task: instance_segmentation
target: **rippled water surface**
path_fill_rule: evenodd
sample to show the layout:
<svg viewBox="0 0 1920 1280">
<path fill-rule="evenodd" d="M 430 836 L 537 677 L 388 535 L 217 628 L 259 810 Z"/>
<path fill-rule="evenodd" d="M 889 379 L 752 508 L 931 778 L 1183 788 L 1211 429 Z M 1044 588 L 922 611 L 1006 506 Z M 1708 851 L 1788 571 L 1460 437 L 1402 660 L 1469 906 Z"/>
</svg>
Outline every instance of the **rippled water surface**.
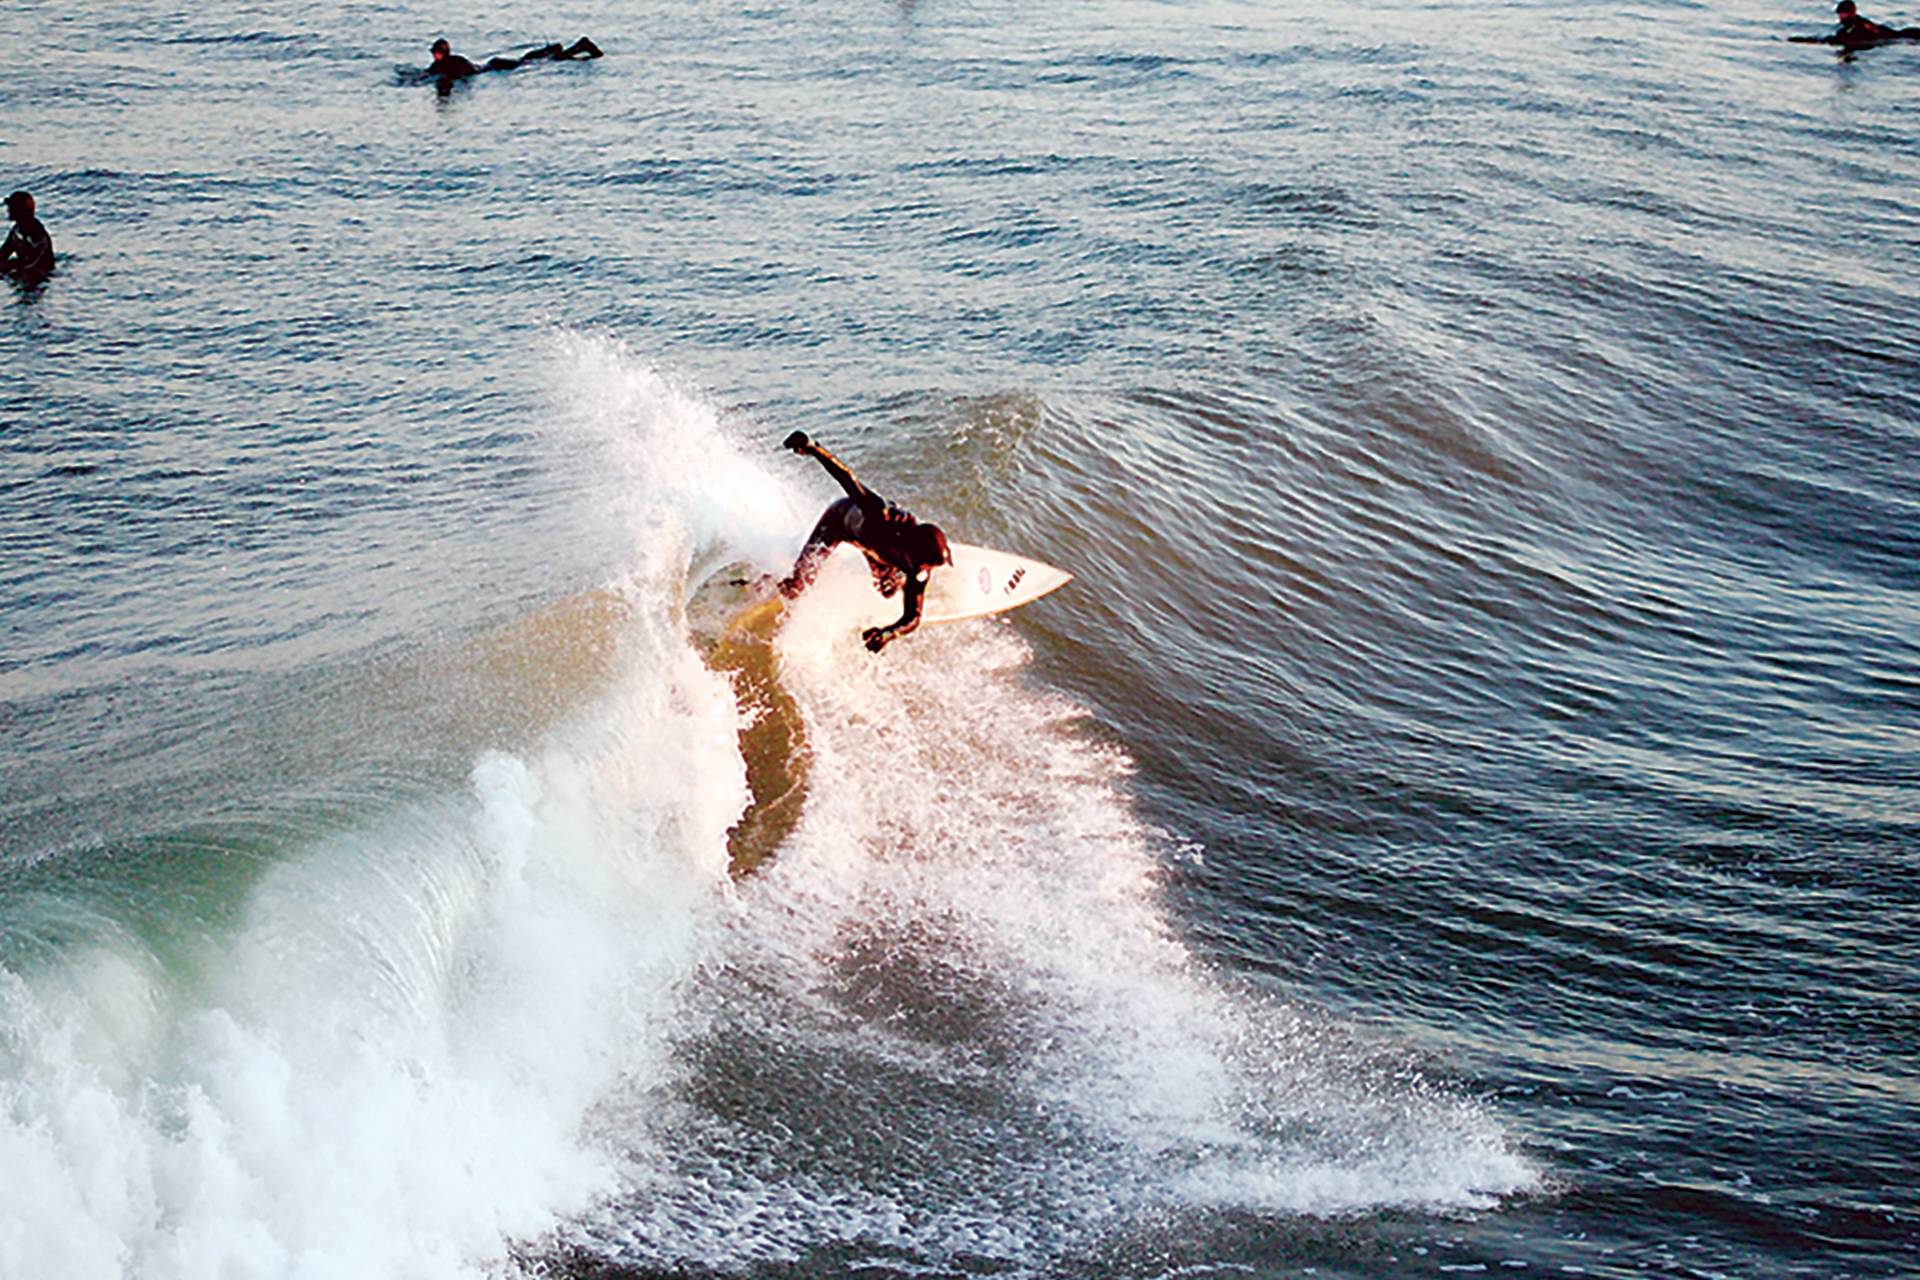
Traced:
<svg viewBox="0 0 1920 1280">
<path fill-rule="evenodd" d="M 1920 549 L 1917 45 L 1844 57 L 1781 39 L 1827 29 L 1822 6 L 1071 4 L 918 3 L 510 5 L 82 3 L 0 13 L 16 68 L 0 86 L 0 183 L 33 190 L 61 257 L 53 280 L 0 301 L 0 1275 L 118 1276 L 1562 1276 L 1894 1277 L 1920 1272 Z M 926 629 L 873 658 L 841 622 L 861 575 L 828 574 L 756 659 L 793 731 L 774 750 L 714 646 L 730 579 L 786 566 L 832 485 L 776 443 L 797 428 L 828 442 L 878 489 L 963 539 L 1032 553 L 1077 575 L 1063 592 L 1002 619 Z M 435 34 L 474 57 L 591 34 L 607 57 L 483 76 L 441 95 L 411 75 Z M 753 774 L 792 781 L 799 805 L 750 875 L 728 863 Z"/>
</svg>

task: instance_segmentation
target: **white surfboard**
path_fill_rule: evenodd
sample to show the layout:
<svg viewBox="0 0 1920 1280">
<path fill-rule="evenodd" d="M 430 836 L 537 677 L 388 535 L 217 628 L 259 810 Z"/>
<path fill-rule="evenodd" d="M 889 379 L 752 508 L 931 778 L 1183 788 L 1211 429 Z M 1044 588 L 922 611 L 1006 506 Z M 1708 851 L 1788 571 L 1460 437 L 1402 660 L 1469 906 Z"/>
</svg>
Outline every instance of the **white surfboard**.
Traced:
<svg viewBox="0 0 1920 1280">
<path fill-rule="evenodd" d="M 1035 601 L 1073 580 L 1070 573 L 1048 564 L 1000 550 L 955 542 L 948 544 L 953 564 L 937 567 L 931 572 L 923 607 L 923 623 L 930 624 L 957 621 L 1001 612 Z M 887 602 L 898 617 L 898 596 Z"/>
<path fill-rule="evenodd" d="M 1041 598 L 1072 580 L 1072 574 L 1042 562 L 999 550 L 954 542 L 948 544 L 953 563 L 932 570 L 923 602 L 922 624 L 937 624 L 977 618 L 1009 610 Z M 900 619 L 904 601 L 899 593 L 884 598 L 874 587 L 864 557 L 854 548 L 842 546 L 828 557 L 807 593 L 830 598 L 838 625 L 860 628 L 888 625 Z M 786 599 L 771 591 L 772 577 L 765 576 L 751 584 L 735 579 L 734 588 L 744 587 L 751 604 L 742 609 L 737 603 L 727 606 L 731 616 L 724 629 L 728 634 L 769 633 L 785 611 Z"/>
</svg>

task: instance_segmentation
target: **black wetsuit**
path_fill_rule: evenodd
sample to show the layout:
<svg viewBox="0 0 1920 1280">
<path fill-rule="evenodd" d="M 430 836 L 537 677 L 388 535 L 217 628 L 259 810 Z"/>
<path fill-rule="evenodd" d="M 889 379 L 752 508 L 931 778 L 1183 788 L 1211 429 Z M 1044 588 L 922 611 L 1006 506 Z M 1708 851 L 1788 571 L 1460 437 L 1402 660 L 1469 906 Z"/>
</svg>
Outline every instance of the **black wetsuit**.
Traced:
<svg viewBox="0 0 1920 1280">
<path fill-rule="evenodd" d="M 828 506 L 812 530 L 789 576 L 780 583 L 780 591 L 791 598 L 812 582 L 826 556 L 840 543 L 853 543 L 866 557 L 877 589 L 886 598 L 903 589 L 903 617 L 886 627 L 870 629 L 863 635 L 868 647 L 877 651 L 889 641 L 914 630 L 920 623 L 925 589 L 933 568 L 947 561 L 943 537 L 936 548 L 929 543 L 928 532 L 938 532 L 866 488 L 844 464 L 823 448 L 801 437 L 799 450 L 813 456 L 848 494 Z"/>
<path fill-rule="evenodd" d="M 511 70 L 529 61 L 544 60 L 557 61 L 600 58 L 604 54 L 590 38 L 583 36 L 572 45 L 564 47 L 557 42 L 529 50 L 517 58 L 498 56 L 489 59 L 484 66 L 477 66 L 463 56 L 451 53 L 437 60 L 427 69 L 427 73 L 444 86 L 486 71 L 500 71 Z"/>
<path fill-rule="evenodd" d="M 1893 29 L 1871 21 L 1856 14 L 1841 16 L 1839 28 L 1834 37 L 1834 42 L 1849 47 L 1864 47 L 1885 42 L 1920 38 L 1920 28 Z"/>
<path fill-rule="evenodd" d="M 428 70 L 430 74 L 443 81 L 462 79 L 477 74 L 479 70 L 471 61 L 460 55 L 450 54 L 443 58 L 436 60 Z"/>
<path fill-rule="evenodd" d="M 1859 50 L 1883 44 L 1904 41 L 1920 41 L 1920 27 L 1891 28 L 1864 18 L 1855 13 L 1840 16 L 1838 30 L 1826 36 L 1796 36 L 1788 38 L 1795 43 L 1819 43 L 1837 46 L 1847 50 Z"/>
<path fill-rule="evenodd" d="M 44 279 L 53 270 L 54 254 L 50 235 L 37 217 L 29 215 L 17 220 L 0 249 L 0 272 L 28 282 Z"/>
</svg>

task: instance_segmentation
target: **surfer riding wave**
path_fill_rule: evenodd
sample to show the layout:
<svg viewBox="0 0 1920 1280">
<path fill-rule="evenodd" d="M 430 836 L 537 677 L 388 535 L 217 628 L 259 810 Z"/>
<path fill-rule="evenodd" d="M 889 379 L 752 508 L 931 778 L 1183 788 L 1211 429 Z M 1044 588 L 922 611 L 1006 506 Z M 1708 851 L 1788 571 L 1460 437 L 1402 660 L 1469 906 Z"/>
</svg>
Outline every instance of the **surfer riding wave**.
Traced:
<svg viewBox="0 0 1920 1280">
<path fill-rule="evenodd" d="M 847 494 L 829 506 L 816 523 L 789 575 L 778 584 L 781 594 L 790 599 L 799 595 L 815 578 L 823 561 L 839 543 L 853 543 L 866 557 L 877 589 L 885 598 L 902 593 L 903 613 L 897 622 L 863 631 L 865 647 L 878 654 L 890 641 L 913 631 L 920 625 L 926 588 L 932 569 L 952 562 L 946 536 L 938 526 L 921 521 L 866 488 L 843 462 L 799 430 L 787 436 L 782 447 L 816 460 Z"/>
</svg>

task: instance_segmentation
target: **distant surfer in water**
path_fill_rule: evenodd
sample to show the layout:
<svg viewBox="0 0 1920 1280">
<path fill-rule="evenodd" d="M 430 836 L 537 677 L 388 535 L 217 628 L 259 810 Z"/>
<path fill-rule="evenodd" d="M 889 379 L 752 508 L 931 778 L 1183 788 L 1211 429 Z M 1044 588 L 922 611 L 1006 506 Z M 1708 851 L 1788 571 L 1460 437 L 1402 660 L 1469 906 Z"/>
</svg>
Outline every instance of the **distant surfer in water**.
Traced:
<svg viewBox="0 0 1920 1280">
<path fill-rule="evenodd" d="M 1920 40 L 1920 27 L 1896 29 L 1874 22 L 1859 15 L 1855 0 L 1840 0 L 1835 10 L 1840 25 L 1834 33 L 1823 37 L 1792 37 L 1796 42 L 1833 44 L 1849 50 L 1863 49 L 1878 44 L 1900 40 Z"/>
<path fill-rule="evenodd" d="M 1846 44 L 1867 44 L 1887 40 L 1920 36 L 1920 29 L 1911 28 L 1898 30 L 1877 23 L 1858 15 L 1855 0 L 1840 0 L 1835 11 L 1840 25 L 1835 35 L 1838 42 Z"/>
<path fill-rule="evenodd" d="M 862 632 L 867 649 L 879 653 L 890 641 L 919 627 L 925 590 L 932 568 L 952 562 L 946 539 L 939 527 L 921 521 L 867 489 L 839 459 L 798 430 L 783 441 L 783 447 L 817 461 L 848 495 L 832 503 L 815 524 L 790 574 L 777 585 L 783 596 L 794 598 L 814 580 L 821 564 L 836 545 L 850 542 L 866 556 L 877 589 L 886 598 L 898 591 L 903 593 L 903 614 L 898 622 Z"/>
<path fill-rule="evenodd" d="M 50 274 L 55 263 L 51 236 L 36 215 L 34 197 L 26 191 L 15 191 L 6 197 L 5 206 L 13 227 L 0 247 L 0 273 L 11 277 L 24 284 L 39 283 Z"/>
<path fill-rule="evenodd" d="M 511 70 L 529 61 L 548 60 L 556 61 L 600 58 L 604 53 L 590 38 L 583 36 L 572 45 L 564 47 L 556 42 L 527 51 L 518 58 L 492 57 L 483 66 L 476 66 L 472 61 L 452 52 L 449 43 L 444 37 L 436 40 L 430 48 L 432 62 L 426 73 L 436 80 L 443 91 L 456 81 L 468 78 L 481 72 Z"/>
</svg>

